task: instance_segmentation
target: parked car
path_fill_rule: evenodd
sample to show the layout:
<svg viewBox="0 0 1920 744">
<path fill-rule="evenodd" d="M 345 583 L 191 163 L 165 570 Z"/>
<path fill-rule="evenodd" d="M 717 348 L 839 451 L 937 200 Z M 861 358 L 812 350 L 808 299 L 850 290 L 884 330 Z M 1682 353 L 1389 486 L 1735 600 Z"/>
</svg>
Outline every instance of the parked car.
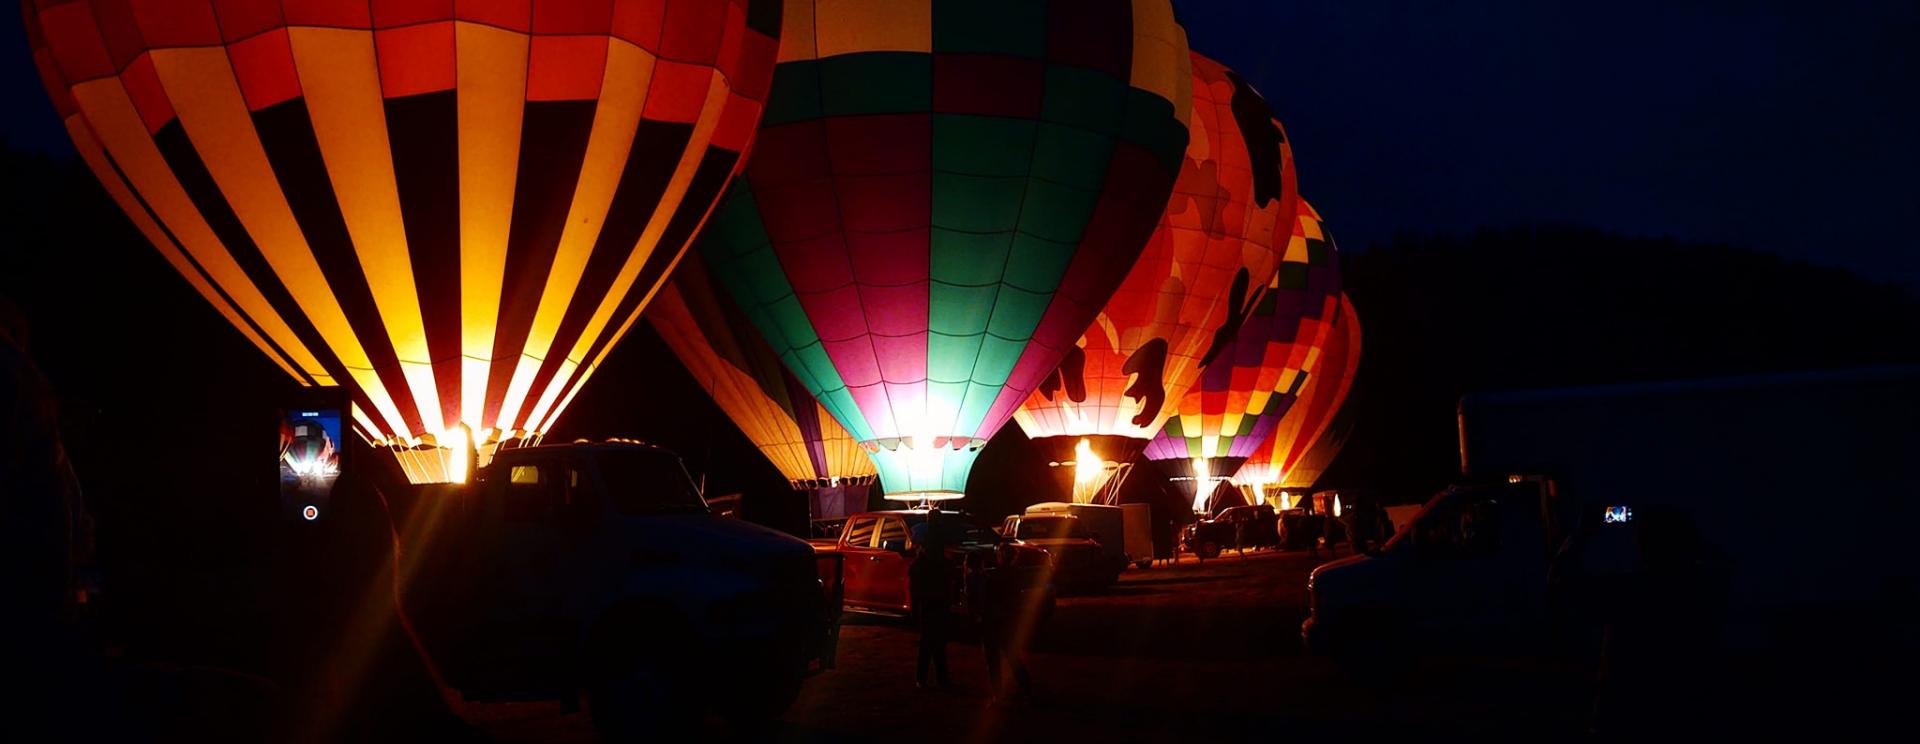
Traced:
<svg viewBox="0 0 1920 744">
<path fill-rule="evenodd" d="M 1202 519 L 1186 527 L 1182 536 L 1182 548 L 1204 559 L 1217 558 L 1224 549 L 1244 550 L 1262 547 L 1276 547 L 1279 542 L 1278 522 L 1272 505 L 1262 504 L 1229 507 L 1210 519 Z"/>
<path fill-rule="evenodd" d="M 972 614 L 959 567 L 970 562 L 979 564 L 993 557 L 1002 548 L 1015 551 L 1014 566 L 1050 566 L 1051 557 L 1038 547 L 1007 543 L 994 531 L 975 525 L 965 513 L 941 512 L 930 521 L 927 510 L 895 510 L 861 513 L 849 517 L 838 540 L 831 544 L 814 543 L 814 549 L 822 554 L 840 554 L 844 567 L 844 603 L 849 610 L 888 615 L 910 615 L 912 607 L 908 583 L 909 568 L 917 558 L 916 528 L 927 525 L 919 534 L 933 533 L 955 565 L 953 611 L 966 617 Z M 1049 583 L 1036 600 L 1048 614 L 1053 604 L 1053 589 Z"/>
<path fill-rule="evenodd" d="M 1080 591 L 1101 589 L 1115 582 L 1127 565 L 1125 556 L 1112 554 L 1094 536 L 1085 520 L 1067 513 L 1044 513 L 1039 514 L 1009 515 L 1003 522 L 1000 535 L 1018 545 L 1030 546 L 1046 551 L 1052 558 L 1053 583 L 1064 590 Z"/>
<path fill-rule="evenodd" d="M 821 558 L 803 541 L 764 527 L 712 515 L 675 453 L 635 442 L 544 446 L 500 451 L 473 483 L 419 493 L 398 532 L 406 536 L 400 554 L 412 562 L 401 588 L 401 606 L 431 663 L 452 687 L 471 700 L 560 699 L 565 707 L 577 704 L 582 688 L 589 694 L 595 724 L 613 738 L 673 731 L 703 711 L 704 690 L 727 690 L 714 704 L 724 716 L 753 719 L 775 716 L 791 703 L 811 669 L 830 666 L 837 603 L 820 576 L 837 576 L 836 557 Z"/>
</svg>

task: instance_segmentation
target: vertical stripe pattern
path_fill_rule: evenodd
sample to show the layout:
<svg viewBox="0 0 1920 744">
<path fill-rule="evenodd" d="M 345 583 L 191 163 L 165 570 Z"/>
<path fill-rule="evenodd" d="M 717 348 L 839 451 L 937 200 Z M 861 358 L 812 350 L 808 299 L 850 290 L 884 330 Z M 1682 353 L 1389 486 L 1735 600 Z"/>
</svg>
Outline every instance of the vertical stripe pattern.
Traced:
<svg viewBox="0 0 1920 744">
<path fill-rule="evenodd" d="M 831 485 L 835 481 L 866 482 L 876 474 L 872 460 L 853 437 L 821 409 L 813 395 L 800 385 L 712 277 L 698 256 L 688 256 L 646 310 L 645 316 L 695 380 L 797 490 Z"/>
<path fill-rule="evenodd" d="M 140 230 L 223 317 L 303 385 L 345 385 L 355 405 L 355 426 L 372 442 L 395 450 L 416 483 L 458 479 L 456 449 L 472 441 L 483 463 L 496 447 L 536 442 L 659 287 L 736 172 L 757 130 L 779 48 L 781 0 L 180 0 L 166 3 L 93 0 L 22 0 L 30 47 L 47 89 L 86 163 Z"/>
</svg>

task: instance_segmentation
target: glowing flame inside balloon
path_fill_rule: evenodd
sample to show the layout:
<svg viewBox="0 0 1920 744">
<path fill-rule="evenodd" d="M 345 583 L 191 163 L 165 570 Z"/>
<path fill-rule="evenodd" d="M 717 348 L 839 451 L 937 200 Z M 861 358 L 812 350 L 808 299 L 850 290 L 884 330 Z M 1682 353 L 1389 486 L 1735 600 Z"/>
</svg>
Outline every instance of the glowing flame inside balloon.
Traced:
<svg viewBox="0 0 1920 744">
<path fill-rule="evenodd" d="M 467 481 L 469 476 L 472 446 L 467 427 L 462 425 L 444 433 L 441 440 L 442 445 L 450 449 L 448 456 L 448 475 L 450 482 L 463 483 Z"/>
<path fill-rule="evenodd" d="M 1197 457 L 1192 459 L 1194 477 L 1196 484 L 1193 511 L 1197 513 L 1202 513 L 1206 511 L 1206 504 L 1211 491 L 1207 487 L 1210 480 L 1209 474 L 1210 470 L 1207 458 L 1203 457 Z"/>
<path fill-rule="evenodd" d="M 1090 503 L 1104 481 L 1105 471 L 1105 462 L 1094 453 L 1089 440 L 1083 439 L 1077 444 L 1076 451 L 1075 480 L 1073 490 L 1073 499 L 1075 503 Z"/>
</svg>

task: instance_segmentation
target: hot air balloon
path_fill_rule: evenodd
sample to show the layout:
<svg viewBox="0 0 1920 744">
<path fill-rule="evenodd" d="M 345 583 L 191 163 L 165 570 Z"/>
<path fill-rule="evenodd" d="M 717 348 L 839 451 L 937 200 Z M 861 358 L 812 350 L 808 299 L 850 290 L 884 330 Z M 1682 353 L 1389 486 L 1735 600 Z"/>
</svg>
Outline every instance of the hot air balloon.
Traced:
<svg viewBox="0 0 1920 744">
<path fill-rule="evenodd" d="M 322 422 L 312 419 L 301 419 L 293 422 L 291 429 L 293 434 L 288 447 L 282 456 L 287 468 L 297 477 L 320 477 L 338 474 L 337 444 L 333 439 Z"/>
<path fill-rule="evenodd" d="M 1141 257 L 1064 361 L 1021 406 L 1014 418 L 1050 459 L 1072 465 L 1091 456 L 1095 464 L 1055 470 L 1071 480 L 1074 501 L 1092 501 L 1108 477 L 1104 462 L 1125 463 L 1138 454 L 1176 411 L 1178 404 L 1200 377 L 1203 359 L 1216 348 L 1215 339 L 1232 337 L 1235 323 L 1245 317 L 1248 297 L 1271 281 L 1298 207 L 1292 153 L 1284 132 L 1259 94 L 1235 73 L 1201 55 L 1193 54 L 1192 134 L 1173 193 Z"/>
<path fill-rule="evenodd" d="M 846 516 L 848 501 L 855 512 L 865 506 L 867 490 L 877 475 L 870 457 L 797 380 L 710 275 L 699 256 L 687 256 L 645 311 L 646 317 L 690 373 L 741 430 L 798 490 L 808 491 L 815 516 Z"/>
<path fill-rule="evenodd" d="M 414 482 L 458 480 L 499 447 L 536 442 L 634 319 L 724 190 L 754 135 L 778 46 L 779 0 L 511 0 L 483 3 L 382 0 L 83 2 L 23 1 L 32 54 L 77 149 L 112 197 L 172 265 L 234 326 L 301 385 L 346 387 L 359 434 L 394 451 Z"/>
<path fill-rule="evenodd" d="M 1347 440 L 1353 429 L 1352 414 L 1341 406 L 1350 392 L 1360 357 L 1360 323 L 1349 298 L 1343 295 L 1338 320 L 1320 361 L 1320 372 L 1311 376 L 1296 402 L 1233 477 L 1233 482 L 1243 488 L 1256 502 L 1271 488 L 1310 489 Z"/>
<path fill-rule="evenodd" d="M 1256 299 L 1251 313 L 1202 374 L 1201 381 L 1181 400 L 1179 410 L 1143 453 L 1184 492 L 1191 485 L 1196 509 L 1202 509 L 1213 488 L 1235 473 L 1297 401 L 1304 387 L 1320 369 L 1323 354 L 1341 312 L 1340 277 L 1337 252 L 1316 211 L 1302 198 L 1279 270 Z"/>
<path fill-rule="evenodd" d="M 873 456 L 889 498 L 916 500 L 960 496 L 977 451 L 1072 347 L 1138 256 L 1169 194 L 1186 146 L 1191 81 L 1185 37 L 1166 0 L 1058 0 L 1050 3 L 961 0 L 873 0 L 788 3 L 779 64 L 753 160 L 703 234 L 698 250 L 792 373 Z"/>
</svg>

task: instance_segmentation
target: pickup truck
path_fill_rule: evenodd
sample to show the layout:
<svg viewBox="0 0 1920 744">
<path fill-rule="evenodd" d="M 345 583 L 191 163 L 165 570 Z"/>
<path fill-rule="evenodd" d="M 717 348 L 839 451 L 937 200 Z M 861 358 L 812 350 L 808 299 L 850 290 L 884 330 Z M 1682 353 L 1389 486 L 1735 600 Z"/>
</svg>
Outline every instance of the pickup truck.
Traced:
<svg viewBox="0 0 1920 744">
<path fill-rule="evenodd" d="M 469 484 L 420 493 L 399 530 L 402 559 L 401 610 L 431 666 L 465 699 L 490 701 L 556 699 L 571 708 L 585 689 L 595 725 L 613 739 L 684 730 L 710 703 L 729 719 L 760 720 L 779 714 L 794 700 L 806 675 L 831 665 L 831 638 L 838 607 L 820 576 L 837 576 L 837 556 L 817 556 L 802 539 L 711 513 L 676 454 L 636 443 L 580 444 L 502 450 Z"/>
<path fill-rule="evenodd" d="M 1264 504 L 1232 506 L 1213 517 L 1199 520 L 1183 529 L 1181 541 L 1184 548 L 1203 559 L 1217 558 L 1224 549 L 1243 550 L 1260 547 L 1277 547 L 1279 543 L 1278 519 L 1272 505 Z"/>
<path fill-rule="evenodd" d="M 1043 549 L 1006 542 L 996 532 L 976 526 L 965 513 L 939 512 L 930 520 L 928 510 L 915 509 L 859 513 L 849 517 L 836 541 L 812 540 L 815 551 L 822 555 L 836 555 L 843 561 L 843 601 L 848 610 L 905 617 L 913 612 L 908 583 L 909 568 L 918 556 L 919 540 L 932 529 L 955 566 L 952 611 L 962 616 L 971 616 L 973 610 L 964 590 L 964 567 L 981 565 L 996 559 L 997 550 L 1014 550 L 1013 566 L 1052 567 L 1051 559 Z M 1049 582 L 1038 599 L 1043 617 L 1050 613 L 1054 602 L 1053 589 Z M 822 572 L 832 567 L 823 562 Z"/>
<path fill-rule="evenodd" d="M 1113 584 L 1127 565 L 1124 556 L 1113 557 L 1094 536 L 1084 520 L 1074 515 L 1065 513 L 1009 515 L 1004 519 L 1000 532 L 1001 536 L 1017 545 L 1029 546 L 1046 551 L 1053 561 L 1053 582 L 1063 590 L 1098 590 Z"/>
<path fill-rule="evenodd" d="M 1810 650 L 1831 658 L 1883 658 L 1916 645 L 1910 619 L 1920 575 L 1910 545 L 1920 474 L 1912 465 L 1920 446 L 1920 368 L 1905 367 L 1470 395 L 1459 406 L 1462 475 L 1476 482 L 1438 493 L 1383 549 L 1318 566 L 1308 580 L 1311 614 L 1301 630 L 1308 650 L 1337 656 L 1395 646 L 1431 654 L 1446 645 L 1534 652 L 1545 641 L 1589 638 L 1590 616 L 1611 612 L 1613 594 L 1595 589 L 1632 580 L 1649 565 L 1641 531 L 1653 516 L 1696 536 L 1701 600 L 1709 600 L 1712 643 L 1726 650 L 1772 654 Z M 1834 523 L 1847 525 L 1843 539 L 1822 539 Z"/>
</svg>

